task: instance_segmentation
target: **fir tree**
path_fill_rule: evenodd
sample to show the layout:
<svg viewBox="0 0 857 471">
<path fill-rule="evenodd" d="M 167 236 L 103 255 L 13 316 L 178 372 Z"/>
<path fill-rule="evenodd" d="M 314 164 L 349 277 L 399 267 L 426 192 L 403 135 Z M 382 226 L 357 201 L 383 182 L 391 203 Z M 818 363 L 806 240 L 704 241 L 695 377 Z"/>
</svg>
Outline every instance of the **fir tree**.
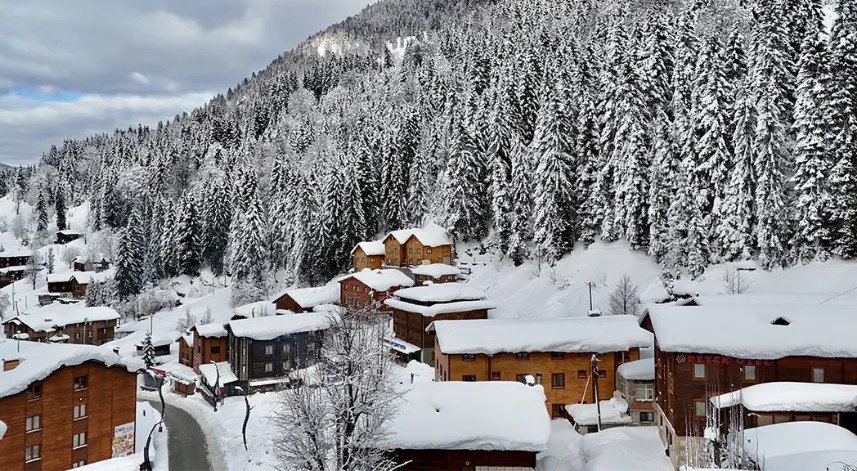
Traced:
<svg viewBox="0 0 857 471">
<path fill-rule="evenodd" d="M 185 275 L 194 276 L 198 275 L 201 265 L 200 258 L 201 254 L 200 245 L 200 224 L 196 198 L 191 192 L 186 192 L 181 201 L 181 211 L 179 214 L 175 237 L 177 254 L 177 267 L 180 273 Z"/>
<path fill-rule="evenodd" d="M 511 206 L 509 247 L 507 253 L 516 266 L 520 266 L 529 256 L 528 242 L 531 237 L 530 218 L 532 211 L 531 180 L 532 170 L 529 164 L 529 156 L 526 148 L 517 136 L 513 136 L 511 140 L 512 144 L 510 151 L 512 163 L 512 175 L 510 201 Z"/>
<path fill-rule="evenodd" d="M 66 211 L 66 207 L 64 191 L 61 189 L 56 193 L 55 206 L 56 222 L 58 230 L 63 230 L 67 229 Z"/>
<path fill-rule="evenodd" d="M 242 301 L 259 296 L 262 292 L 264 267 L 264 255 L 263 251 L 265 236 L 265 227 L 263 221 L 262 208 L 259 201 L 256 178 L 247 162 L 241 162 L 239 169 L 239 174 L 235 191 L 239 203 L 232 226 L 230 239 L 231 253 L 229 266 L 231 274 L 236 283 L 240 283 L 240 289 L 233 291 L 233 305 L 238 300 Z"/>
<path fill-rule="evenodd" d="M 116 294 L 121 300 L 126 300 L 140 293 L 144 283 L 143 272 L 145 237 L 139 212 L 135 210 L 131 215 L 128 226 L 120 232 L 116 258 L 116 273 L 114 279 Z"/>
<path fill-rule="evenodd" d="M 155 356 L 155 351 L 152 340 L 152 336 L 151 332 L 147 332 L 143 342 L 142 348 L 143 352 L 143 361 L 147 368 L 151 368 L 156 365 Z"/>
<path fill-rule="evenodd" d="M 35 210 L 37 218 L 37 225 L 36 232 L 41 233 L 47 231 L 48 223 L 49 221 L 47 209 L 47 205 L 44 194 L 41 190 L 38 196 L 37 204 Z"/>
<path fill-rule="evenodd" d="M 675 192 L 674 180 L 678 167 L 672 145 L 669 125 L 669 121 L 665 114 L 665 110 L 661 110 L 656 120 L 657 126 L 652 147 L 649 194 L 648 199 L 649 239 L 648 254 L 661 263 L 669 250 L 669 208 Z"/>
</svg>

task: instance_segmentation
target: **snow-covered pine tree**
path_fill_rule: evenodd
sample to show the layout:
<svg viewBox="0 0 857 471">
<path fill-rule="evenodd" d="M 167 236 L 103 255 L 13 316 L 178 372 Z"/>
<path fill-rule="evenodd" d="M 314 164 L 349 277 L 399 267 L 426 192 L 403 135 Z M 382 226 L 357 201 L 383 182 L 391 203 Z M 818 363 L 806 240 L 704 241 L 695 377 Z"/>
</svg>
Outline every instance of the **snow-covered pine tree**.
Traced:
<svg viewBox="0 0 857 471">
<path fill-rule="evenodd" d="M 180 203 L 181 208 L 175 230 L 175 236 L 177 256 L 177 266 L 180 274 L 192 276 L 198 275 L 201 265 L 201 227 L 197 197 L 192 191 L 187 191 L 182 197 Z"/>
<path fill-rule="evenodd" d="M 654 120 L 656 128 L 654 133 L 650 159 L 651 165 L 649 183 L 650 181 L 648 201 L 649 239 L 648 254 L 661 263 L 669 250 L 669 231 L 670 204 L 674 197 L 675 190 L 674 179 L 679 166 L 672 145 L 669 119 L 666 115 L 666 109 L 662 108 Z"/>
<path fill-rule="evenodd" d="M 408 107 L 397 117 L 396 132 L 389 143 L 389 147 L 384 164 L 383 175 L 384 179 L 381 183 L 381 189 L 386 226 L 390 231 L 403 227 L 409 219 L 407 212 L 408 183 L 410 179 L 410 168 L 414 161 L 419 141 L 419 131 L 416 112 Z"/>
<path fill-rule="evenodd" d="M 37 223 L 36 230 L 39 233 L 44 233 L 47 229 L 49 221 L 48 213 L 47 208 L 47 203 L 43 191 L 39 191 L 37 202 L 35 210 L 37 219 Z"/>
<path fill-rule="evenodd" d="M 66 209 L 65 194 L 64 190 L 61 187 L 57 192 L 55 199 L 55 210 L 57 229 L 59 230 L 63 230 L 67 229 Z"/>
<path fill-rule="evenodd" d="M 144 252 L 146 245 L 144 228 L 138 208 L 131 212 L 127 227 L 120 232 L 116 258 L 116 272 L 114 279 L 116 294 L 121 300 L 127 300 L 140 293 L 145 282 L 144 277 Z"/>
<path fill-rule="evenodd" d="M 644 49 L 641 55 L 643 62 L 641 68 L 640 77 L 645 83 L 644 89 L 650 116 L 658 116 L 661 111 L 669 112 L 668 108 L 672 98 L 672 75 L 674 68 L 674 53 L 671 35 L 669 12 L 665 11 L 654 15 L 649 20 L 650 27 L 646 33 Z"/>
<path fill-rule="evenodd" d="M 504 76 L 496 80 L 491 92 L 495 100 L 489 116 L 487 141 L 488 147 L 487 157 L 491 172 L 491 184 L 490 188 L 492 204 L 493 225 L 499 248 L 500 253 L 507 253 L 509 246 L 509 241 L 511 234 L 511 200 L 510 195 L 511 173 L 511 166 L 509 151 L 511 146 L 510 137 L 513 125 L 509 121 L 511 111 L 507 97 L 510 93 L 508 86 L 508 77 Z"/>
<path fill-rule="evenodd" d="M 512 135 L 510 153 L 512 165 L 512 175 L 510 201 L 511 206 L 510 221 L 510 232 L 509 245 L 507 253 L 517 267 L 523 264 L 528 258 L 530 253 L 528 245 L 532 235 L 531 227 L 532 201 L 531 190 L 533 171 L 528 150 L 517 135 Z"/>
<path fill-rule="evenodd" d="M 257 180 L 250 164 L 245 160 L 240 160 L 238 166 L 238 175 L 234 192 L 240 206 L 236 208 L 230 235 L 230 251 L 229 270 L 236 284 L 233 288 L 233 305 L 238 305 L 261 299 L 264 279 L 265 259 L 263 250 L 265 246 L 266 230 L 263 218 L 263 212 L 259 199 L 257 187 Z"/>
<path fill-rule="evenodd" d="M 151 332 L 147 332 L 142 345 L 143 355 L 143 361 L 147 368 L 151 368 L 156 365 L 155 356 L 155 350 L 153 345 L 152 336 Z"/>
<path fill-rule="evenodd" d="M 675 35 L 676 41 L 674 49 L 675 58 L 674 69 L 672 77 L 672 99 L 670 107 L 673 120 L 673 142 L 678 155 L 683 156 L 693 155 L 694 119 L 692 115 L 692 91 L 699 48 L 695 30 L 696 20 L 696 12 L 694 8 L 688 7 L 678 18 Z"/>
</svg>

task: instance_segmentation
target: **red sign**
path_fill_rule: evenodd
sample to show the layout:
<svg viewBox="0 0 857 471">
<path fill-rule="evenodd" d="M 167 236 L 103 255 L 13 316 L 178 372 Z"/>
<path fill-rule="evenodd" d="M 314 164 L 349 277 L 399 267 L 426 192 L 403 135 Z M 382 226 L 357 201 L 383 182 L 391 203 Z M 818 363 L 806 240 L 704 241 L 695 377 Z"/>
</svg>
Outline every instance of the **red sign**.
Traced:
<svg viewBox="0 0 857 471">
<path fill-rule="evenodd" d="M 685 355 L 681 354 L 676 357 L 676 361 L 679 363 L 686 363 L 719 364 L 727 365 L 728 364 L 762 366 L 773 366 L 774 362 L 771 360 L 748 359 L 736 358 L 720 355 Z"/>
</svg>

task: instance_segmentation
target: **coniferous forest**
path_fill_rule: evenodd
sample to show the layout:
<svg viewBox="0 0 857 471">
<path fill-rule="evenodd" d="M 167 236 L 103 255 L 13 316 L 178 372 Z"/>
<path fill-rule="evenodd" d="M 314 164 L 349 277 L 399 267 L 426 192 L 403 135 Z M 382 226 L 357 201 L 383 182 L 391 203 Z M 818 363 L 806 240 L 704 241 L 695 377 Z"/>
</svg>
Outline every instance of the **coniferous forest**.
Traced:
<svg viewBox="0 0 857 471">
<path fill-rule="evenodd" d="M 239 303 L 262 298 L 273 272 L 299 283 L 320 283 L 348 268 L 352 246 L 385 231 L 434 220 L 460 242 L 480 241 L 519 264 L 531 258 L 551 262 L 596 240 L 624 240 L 662 263 L 665 279 L 699 276 L 709 263 L 754 258 L 767 270 L 831 257 L 857 257 L 857 2 L 810 0 L 385 0 L 315 36 L 203 106 L 152 127 L 139 127 L 62 143 L 45 152 L 37 169 L 3 170 L 6 191 L 31 195 L 32 203 L 59 209 L 90 202 L 90 229 L 111 231 L 117 235 L 115 296 L 126 300 L 157 279 L 209 269 L 231 275 Z"/>
</svg>

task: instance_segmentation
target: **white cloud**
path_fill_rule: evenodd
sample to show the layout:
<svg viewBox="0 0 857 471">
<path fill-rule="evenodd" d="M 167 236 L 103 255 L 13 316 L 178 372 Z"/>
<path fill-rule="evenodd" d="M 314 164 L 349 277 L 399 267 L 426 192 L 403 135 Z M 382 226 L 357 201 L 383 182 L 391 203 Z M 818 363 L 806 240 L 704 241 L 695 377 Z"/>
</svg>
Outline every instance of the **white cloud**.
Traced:
<svg viewBox="0 0 857 471">
<path fill-rule="evenodd" d="M 140 84 L 144 85 L 148 85 L 150 82 L 149 78 L 143 74 L 135 71 L 131 73 L 131 79 Z"/>
</svg>

